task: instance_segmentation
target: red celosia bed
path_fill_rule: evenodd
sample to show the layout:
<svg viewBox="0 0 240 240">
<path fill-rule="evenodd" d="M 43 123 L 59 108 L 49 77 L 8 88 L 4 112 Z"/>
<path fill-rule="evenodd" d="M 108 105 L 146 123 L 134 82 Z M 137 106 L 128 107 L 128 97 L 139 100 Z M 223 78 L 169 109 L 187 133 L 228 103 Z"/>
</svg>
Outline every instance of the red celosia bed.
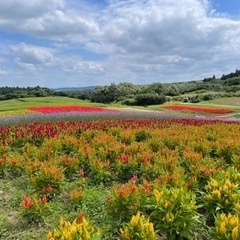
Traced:
<svg viewBox="0 0 240 240">
<path fill-rule="evenodd" d="M 52 113 L 69 112 L 111 112 L 116 110 L 110 110 L 103 107 L 85 106 L 44 106 L 42 107 L 32 107 L 28 108 L 28 110 L 38 112 L 45 114 Z"/>
<path fill-rule="evenodd" d="M 183 111 L 188 111 L 195 112 L 206 113 L 219 114 L 223 114 L 235 112 L 233 110 L 229 109 L 214 108 L 206 107 L 197 106 L 183 105 L 167 105 L 169 106 L 164 106 L 164 108 L 172 110 Z"/>
</svg>

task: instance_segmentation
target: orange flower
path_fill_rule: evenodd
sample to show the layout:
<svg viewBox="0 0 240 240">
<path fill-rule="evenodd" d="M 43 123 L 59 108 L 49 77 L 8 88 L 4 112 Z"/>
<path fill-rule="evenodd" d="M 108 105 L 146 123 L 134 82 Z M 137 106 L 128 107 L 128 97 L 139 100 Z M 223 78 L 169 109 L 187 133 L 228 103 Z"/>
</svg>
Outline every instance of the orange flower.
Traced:
<svg viewBox="0 0 240 240">
<path fill-rule="evenodd" d="M 21 204 L 23 207 L 30 208 L 32 207 L 31 199 L 29 197 L 25 196 L 24 196 L 22 201 Z"/>
<path fill-rule="evenodd" d="M 84 216 L 82 212 L 80 212 L 77 217 L 76 220 L 79 222 L 81 222 Z"/>
</svg>

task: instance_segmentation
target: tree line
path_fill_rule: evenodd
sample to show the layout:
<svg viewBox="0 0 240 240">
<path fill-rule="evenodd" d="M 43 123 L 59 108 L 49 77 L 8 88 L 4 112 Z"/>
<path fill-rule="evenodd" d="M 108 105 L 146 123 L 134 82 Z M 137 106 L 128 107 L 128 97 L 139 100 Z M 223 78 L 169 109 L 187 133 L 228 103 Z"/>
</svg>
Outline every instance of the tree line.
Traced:
<svg viewBox="0 0 240 240">
<path fill-rule="evenodd" d="M 176 101 L 190 102 L 194 103 L 214 99 L 212 98 L 223 97 L 240 96 L 240 70 L 237 69 L 235 72 L 224 75 L 220 78 L 212 77 L 204 78 L 203 80 L 172 83 L 154 83 L 146 85 L 135 85 L 131 83 L 125 82 L 117 84 L 113 83 L 109 85 L 95 87 L 91 89 L 77 90 L 57 91 L 52 89 L 39 87 L 29 87 L 25 88 L 13 87 L 0 87 L 0 100 L 4 100 L 18 98 L 35 97 L 58 96 L 63 96 L 85 100 L 90 100 L 91 102 L 104 103 L 108 103 L 119 102 L 126 105 L 138 105 L 142 106 L 147 105 L 161 104 L 167 101 L 178 100 Z"/>
<path fill-rule="evenodd" d="M 7 87 L 0 87 L 0 100 L 6 100 L 19 98 L 38 97 L 43 97 L 50 96 L 54 95 L 55 91 L 48 88 L 43 88 L 39 86 L 33 87 L 29 87 L 25 88 L 21 87 L 9 87 L 5 86 Z"/>
</svg>

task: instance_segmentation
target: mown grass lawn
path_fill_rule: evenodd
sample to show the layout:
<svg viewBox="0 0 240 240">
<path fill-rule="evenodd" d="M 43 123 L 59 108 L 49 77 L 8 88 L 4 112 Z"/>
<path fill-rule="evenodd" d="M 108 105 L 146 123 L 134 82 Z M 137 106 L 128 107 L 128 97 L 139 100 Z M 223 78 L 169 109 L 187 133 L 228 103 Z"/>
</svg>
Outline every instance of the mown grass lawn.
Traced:
<svg viewBox="0 0 240 240">
<path fill-rule="evenodd" d="M 54 106 L 65 105 L 63 106 L 70 105 L 85 105 L 100 106 L 104 106 L 104 104 L 91 103 L 91 102 L 86 100 L 82 100 L 65 97 L 36 97 L 34 98 L 24 98 L 14 99 L 10 100 L 0 101 L 0 112 L 3 111 L 10 111 L 14 110 L 25 109 L 30 107 L 43 106 Z"/>
</svg>

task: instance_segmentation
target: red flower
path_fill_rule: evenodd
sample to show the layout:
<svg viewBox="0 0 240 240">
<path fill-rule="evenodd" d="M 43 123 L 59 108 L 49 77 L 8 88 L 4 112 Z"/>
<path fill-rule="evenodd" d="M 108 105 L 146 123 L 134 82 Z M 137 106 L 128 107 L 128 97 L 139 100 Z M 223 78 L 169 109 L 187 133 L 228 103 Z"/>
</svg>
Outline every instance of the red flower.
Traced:
<svg viewBox="0 0 240 240">
<path fill-rule="evenodd" d="M 82 212 L 80 212 L 77 217 L 77 221 L 80 222 L 81 222 L 84 216 Z"/>
<path fill-rule="evenodd" d="M 222 114 L 230 113 L 234 112 L 233 110 L 229 109 L 214 108 L 198 106 L 184 105 L 170 105 L 168 106 L 163 106 L 164 108 L 172 110 L 183 111 L 199 112 L 204 113 Z"/>
<path fill-rule="evenodd" d="M 118 191 L 120 196 L 124 196 L 126 193 L 125 189 L 119 189 Z"/>
<path fill-rule="evenodd" d="M 111 112 L 116 110 L 110 110 L 102 107 L 86 106 L 44 106 L 42 107 L 31 107 L 27 109 L 29 110 L 42 113 L 45 114 L 51 113 L 68 112 Z"/>
<path fill-rule="evenodd" d="M 32 206 L 31 199 L 29 197 L 25 196 L 24 196 L 22 201 L 21 204 L 23 207 L 27 208 L 31 208 Z"/>
</svg>

